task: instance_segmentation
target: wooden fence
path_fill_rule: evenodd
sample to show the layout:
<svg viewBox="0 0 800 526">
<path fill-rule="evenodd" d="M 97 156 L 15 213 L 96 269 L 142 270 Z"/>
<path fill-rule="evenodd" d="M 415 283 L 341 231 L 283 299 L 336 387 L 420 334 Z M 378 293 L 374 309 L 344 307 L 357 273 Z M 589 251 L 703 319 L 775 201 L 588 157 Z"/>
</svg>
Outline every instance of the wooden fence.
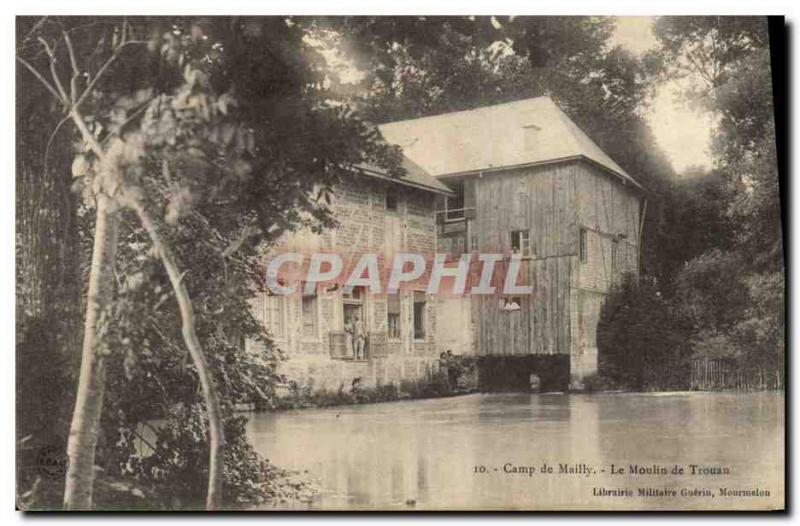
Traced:
<svg viewBox="0 0 800 526">
<path fill-rule="evenodd" d="M 696 359 L 691 361 L 691 371 L 690 386 L 692 390 L 761 390 L 782 389 L 784 385 L 784 371 L 782 365 L 770 368 L 760 367 L 737 367 L 735 363 L 728 360 Z"/>
</svg>

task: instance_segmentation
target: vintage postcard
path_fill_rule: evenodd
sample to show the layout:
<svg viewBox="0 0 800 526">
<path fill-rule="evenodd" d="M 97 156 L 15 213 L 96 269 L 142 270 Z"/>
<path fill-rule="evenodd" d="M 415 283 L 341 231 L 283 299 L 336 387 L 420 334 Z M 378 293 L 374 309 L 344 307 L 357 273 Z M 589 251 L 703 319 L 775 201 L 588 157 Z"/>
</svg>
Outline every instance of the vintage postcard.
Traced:
<svg viewBox="0 0 800 526">
<path fill-rule="evenodd" d="M 390 510 L 394 511 L 463 510 L 785 510 L 785 280 L 780 171 L 785 120 L 785 31 L 782 17 L 306 16 L 187 16 L 21 16 L 16 18 L 16 505 L 19 510 Z"/>
</svg>

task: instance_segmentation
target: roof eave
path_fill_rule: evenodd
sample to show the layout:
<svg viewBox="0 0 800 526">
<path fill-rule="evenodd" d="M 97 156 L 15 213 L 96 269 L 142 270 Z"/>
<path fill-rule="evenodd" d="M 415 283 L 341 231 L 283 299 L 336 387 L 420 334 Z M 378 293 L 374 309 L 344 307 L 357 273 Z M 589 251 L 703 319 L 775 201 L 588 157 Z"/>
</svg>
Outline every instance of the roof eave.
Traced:
<svg viewBox="0 0 800 526">
<path fill-rule="evenodd" d="M 651 192 L 628 175 L 623 174 L 604 165 L 584 155 L 580 154 L 578 155 L 570 156 L 514 165 L 494 166 L 479 169 L 436 175 L 436 179 L 449 179 L 487 173 L 541 166 L 552 164 L 579 161 L 585 161 L 604 170 L 622 181 L 625 186 L 629 185 L 645 193 L 650 194 Z"/>
<path fill-rule="evenodd" d="M 451 196 L 456 195 L 452 191 L 429 186 L 406 180 L 401 177 L 393 177 L 372 169 L 362 166 L 356 168 L 364 174 L 389 182 L 396 183 L 406 186 L 431 192 L 441 194 L 439 195 Z"/>
</svg>

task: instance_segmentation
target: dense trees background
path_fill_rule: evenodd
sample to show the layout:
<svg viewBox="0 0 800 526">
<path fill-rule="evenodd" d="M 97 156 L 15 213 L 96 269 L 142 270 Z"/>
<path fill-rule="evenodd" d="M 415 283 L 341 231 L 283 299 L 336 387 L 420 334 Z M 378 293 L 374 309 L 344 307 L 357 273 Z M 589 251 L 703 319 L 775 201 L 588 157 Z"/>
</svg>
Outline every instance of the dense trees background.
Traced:
<svg viewBox="0 0 800 526">
<path fill-rule="evenodd" d="M 663 200 L 668 204 L 666 244 L 659 248 L 664 269 L 655 275 L 672 319 L 686 328 L 680 333 L 689 346 L 690 357 L 699 360 L 714 360 L 731 370 L 731 387 L 779 386 L 783 384 L 785 335 L 784 316 L 784 276 L 781 211 L 767 19 L 748 17 L 663 17 L 658 20 L 654 30 L 661 46 L 647 58 L 658 78 L 688 78 L 685 97 L 699 111 L 711 112 L 716 122 L 712 150 L 714 166 L 709 174 L 686 173 Z M 647 306 L 632 301 L 616 300 L 607 304 L 599 331 L 610 337 L 626 328 L 621 311 L 634 310 L 633 318 L 646 317 Z M 625 297 L 630 286 L 626 284 L 618 294 Z M 658 383 L 649 383 L 643 387 L 659 388 Z M 649 294 L 647 287 L 641 287 L 643 297 Z M 656 362 L 655 369 L 668 364 Z M 615 353 L 606 346 L 606 355 Z"/>
<path fill-rule="evenodd" d="M 271 405 L 280 357 L 245 301 L 260 285 L 259 250 L 288 228 L 332 226 L 325 195 L 366 160 L 402 176 L 397 149 L 384 144 L 373 124 L 549 94 L 606 151 L 649 190 L 641 281 L 627 282 L 605 308 L 599 338 L 606 372 L 618 384 L 641 388 L 680 386 L 691 358 L 709 356 L 775 368 L 783 349 L 783 267 L 769 62 L 765 24 L 757 19 L 663 18 L 655 25 L 660 48 L 641 58 L 610 44 L 613 19 L 520 17 L 261 18 L 18 18 L 17 125 L 17 389 L 20 454 L 18 501 L 25 506 L 53 508 L 62 501 L 64 478 L 37 470 L 37 455 L 65 450 L 80 359 L 80 345 L 98 203 L 109 199 L 117 233 L 108 242 L 115 250 L 108 263 L 109 293 L 99 311 L 90 357 L 105 365 L 92 379 L 105 388 L 92 463 L 100 466 L 93 506 L 201 507 L 208 494 L 209 453 L 207 388 L 199 388 L 203 373 L 187 351 L 185 304 L 191 302 L 194 330 L 219 400 L 223 436 L 222 505 L 239 506 L 269 498 L 306 498 L 307 487 L 262 459 L 248 446 L 235 403 L 246 400 Z M 642 116 L 655 85 L 664 79 L 687 75 L 696 80 L 685 95 L 698 109 L 718 116 L 713 171 L 675 174 Z M 265 346 L 260 354 L 243 352 L 245 338 Z M 157 430 L 147 426 L 154 416 L 165 420 Z M 143 457 L 142 446 L 156 452 Z"/>
</svg>

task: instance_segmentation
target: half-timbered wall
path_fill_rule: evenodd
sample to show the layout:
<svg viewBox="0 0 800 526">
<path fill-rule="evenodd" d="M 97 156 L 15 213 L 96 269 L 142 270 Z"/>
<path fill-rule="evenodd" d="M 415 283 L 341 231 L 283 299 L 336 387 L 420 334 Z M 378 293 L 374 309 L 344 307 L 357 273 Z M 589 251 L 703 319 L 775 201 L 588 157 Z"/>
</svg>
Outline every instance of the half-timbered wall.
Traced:
<svg viewBox="0 0 800 526">
<path fill-rule="evenodd" d="M 258 295 L 251 302 L 257 317 L 264 322 L 268 330 L 275 324 L 267 311 L 267 305 L 281 312 L 280 335 L 273 334 L 274 343 L 288 356 L 280 365 L 280 371 L 290 379 L 302 384 L 312 384 L 315 389 L 337 389 L 341 386 L 347 387 L 358 377 L 366 385 L 411 379 L 425 379 L 436 367 L 439 361 L 435 343 L 436 327 L 436 302 L 434 296 L 428 296 L 425 305 L 425 338 L 415 340 L 413 332 L 413 291 L 401 291 L 399 295 L 399 334 L 390 337 L 388 325 L 388 301 L 386 295 L 365 295 L 360 306 L 361 317 L 369 334 L 370 343 L 367 360 L 352 361 L 344 347 L 344 311 L 347 302 L 343 300 L 342 290 L 320 291 L 311 306 L 318 322 L 312 335 L 304 327 L 303 299 L 300 293 L 268 300 L 265 294 Z M 277 244 L 278 248 L 301 252 L 309 256 L 316 251 L 335 251 L 346 259 L 364 254 L 378 254 L 382 264 L 399 251 L 434 254 L 436 246 L 434 194 L 394 184 L 397 200 L 397 210 L 386 210 L 387 183 L 363 178 L 354 183 L 337 189 L 331 206 L 339 226 L 318 235 L 305 231 L 287 235 Z M 256 346 L 250 342 L 251 350 L 258 352 Z"/>
</svg>

